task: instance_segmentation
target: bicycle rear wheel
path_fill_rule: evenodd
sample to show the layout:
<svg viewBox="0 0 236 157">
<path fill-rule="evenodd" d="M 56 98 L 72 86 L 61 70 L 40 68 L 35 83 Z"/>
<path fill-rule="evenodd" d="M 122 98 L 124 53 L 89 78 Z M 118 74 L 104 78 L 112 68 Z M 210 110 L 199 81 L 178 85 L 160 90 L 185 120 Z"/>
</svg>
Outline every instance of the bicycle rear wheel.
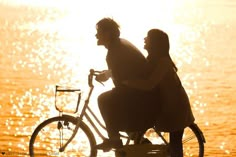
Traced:
<svg viewBox="0 0 236 157">
<path fill-rule="evenodd" d="M 182 139 L 184 155 L 186 157 L 203 157 L 204 155 L 204 147 L 205 139 L 202 132 L 201 131 L 197 125 L 198 124 L 193 124 L 186 128 L 185 127 L 184 134 Z"/>
<path fill-rule="evenodd" d="M 84 156 L 89 157 L 96 157 L 97 153 L 97 149 L 93 149 L 96 144 L 95 138 L 94 137 L 91 131 L 84 122 L 80 122 L 80 127 L 76 135 L 72 141 L 71 141 L 63 152 L 60 151 L 60 148 L 66 143 L 73 133 L 77 119 L 77 118 L 70 116 L 66 115 L 62 115 L 64 116 L 51 118 L 45 121 L 38 126 L 33 133 L 30 140 L 29 147 L 29 152 L 31 157 L 38 157 L 43 156 L 41 157 L 50 156 L 76 156 L 80 157 Z"/>
<path fill-rule="evenodd" d="M 201 131 L 196 124 L 192 124 L 184 129 L 184 132 L 182 140 L 183 147 L 184 157 L 203 157 L 204 155 L 204 144 L 205 140 L 203 135 Z M 163 132 L 164 133 L 160 133 L 162 137 L 162 139 L 155 130 L 156 129 L 150 129 L 144 134 L 144 138 L 142 139 L 147 139 L 154 145 L 168 145 L 169 143 L 169 133 Z M 142 143 L 142 141 L 139 142 Z M 163 141 L 165 140 L 166 142 Z"/>
</svg>

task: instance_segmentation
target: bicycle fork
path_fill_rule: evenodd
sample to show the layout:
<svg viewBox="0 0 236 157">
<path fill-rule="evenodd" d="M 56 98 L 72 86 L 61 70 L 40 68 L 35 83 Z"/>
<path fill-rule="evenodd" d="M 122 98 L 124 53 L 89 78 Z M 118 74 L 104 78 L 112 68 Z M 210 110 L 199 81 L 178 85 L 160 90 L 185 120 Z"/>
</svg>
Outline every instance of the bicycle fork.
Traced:
<svg viewBox="0 0 236 157">
<path fill-rule="evenodd" d="M 72 135 L 64 145 L 63 144 L 63 131 L 64 130 L 60 131 L 60 145 L 59 152 L 63 152 L 71 141 L 73 140 L 77 133 L 81 122 L 82 121 L 82 117 L 79 117 L 78 119 L 78 123 L 77 121 L 76 126 L 74 130 L 73 129 L 73 133 Z M 66 123 L 66 122 L 63 124 L 60 123 L 62 122 L 58 123 L 58 129 L 61 130 L 59 129 L 63 127 L 63 125 L 64 125 L 68 127 L 69 129 L 69 124 Z"/>
<path fill-rule="evenodd" d="M 86 112 L 87 107 L 88 109 L 89 100 L 93 90 L 94 86 L 92 86 L 91 84 L 90 89 L 87 99 L 86 98 L 85 103 L 81 112 L 81 114 L 77 121 L 76 126 L 71 137 L 70 138 L 65 144 L 65 145 L 62 144 L 62 140 L 60 137 L 61 143 L 60 145 L 64 145 L 59 148 L 59 152 L 63 152 L 66 148 L 67 146 L 73 139 L 75 137 L 80 126 L 80 124 L 82 121 L 82 119 Z M 63 134 L 62 137 L 63 139 Z"/>
</svg>

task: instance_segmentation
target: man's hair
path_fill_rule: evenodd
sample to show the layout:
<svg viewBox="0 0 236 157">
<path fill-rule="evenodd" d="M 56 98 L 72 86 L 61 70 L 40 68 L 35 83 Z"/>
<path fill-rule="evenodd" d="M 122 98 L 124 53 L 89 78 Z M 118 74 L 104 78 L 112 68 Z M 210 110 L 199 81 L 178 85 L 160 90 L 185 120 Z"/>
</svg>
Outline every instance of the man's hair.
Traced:
<svg viewBox="0 0 236 157">
<path fill-rule="evenodd" d="M 96 24 L 96 28 L 102 31 L 103 32 L 109 32 L 112 38 L 119 38 L 120 34 L 119 25 L 118 26 L 117 22 L 110 18 L 104 18 L 102 19 Z"/>
</svg>

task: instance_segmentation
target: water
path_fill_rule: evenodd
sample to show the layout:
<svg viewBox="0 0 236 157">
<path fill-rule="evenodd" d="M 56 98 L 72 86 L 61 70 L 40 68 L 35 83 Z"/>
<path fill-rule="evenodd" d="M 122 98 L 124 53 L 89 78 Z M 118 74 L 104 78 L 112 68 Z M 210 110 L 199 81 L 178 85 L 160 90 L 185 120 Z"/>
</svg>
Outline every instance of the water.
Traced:
<svg viewBox="0 0 236 157">
<path fill-rule="evenodd" d="M 90 68 L 102 69 L 106 67 L 104 60 L 106 49 L 96 46 L 95 31 L 95 23 L 104 16 L 112 16 L 121 24 L 122 36 L 133 42 L 146 54 L 142 49 L 143 39 L 148 29 L 155 27 L 165 30 L 170 35 L 171 49 L 171 54 L 179 69 L 179 74 L 189 95 L 196 120 L 203 131 L 207 141 L 205 148 L 205 156 L 212 156 L 227 157 L 236 156 L 236 129 L 235 122 L 236 84 L 235 80 L 236 66 L 236 44 L 236 33 L 234 29 L 236 25 L 236 2 L 219 0 L 215 1 L 180 1 L 176 2 L 168 1 L 151 1 L 147 3 L 143 1 L 137 2 L 130 12 L 131 1 L 127 6 L 123 5 L 123 0 L 118 3 L 104 0 L 97 2 L 92 0 L 81 3 L 73 1 L 67 2 L 41 1 L 41 3 L 22 1 L 7 1 L 1 0 L 0 5 L 0 99 L 1 118 L 0 125 L 1 129 L 0 136 L 1 146 L 0 151 L 10 156 L 27 156 L 29 139 L 35 127 L 41 122 L 47 118 L 57 115 L 53 105 L 54 101 L 53 97 L 55 84 L 74 85 L 86 90 L 86 76 Z M 105 87 L 97 86 L 91 102 L 96 108 L 96 96 L 113 85 L 109 82 Z M 96 3 L 94 7 L 90 6 L 91 3 Z M 122 12 L 118 9 L 122 5 Z M 108 157 L 113 156 L 107 153 Z"/>
</svg>

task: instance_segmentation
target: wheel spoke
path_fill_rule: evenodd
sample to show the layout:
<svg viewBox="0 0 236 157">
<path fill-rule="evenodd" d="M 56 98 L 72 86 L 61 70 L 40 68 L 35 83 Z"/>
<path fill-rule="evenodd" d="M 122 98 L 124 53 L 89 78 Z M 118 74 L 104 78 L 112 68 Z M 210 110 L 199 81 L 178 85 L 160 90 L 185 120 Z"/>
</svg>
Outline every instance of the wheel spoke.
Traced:
<svg viewBox="0 0 236 157">
<path fill-rule="evenodd" d="M 188 135 L 188 137 L 184 138 L 182 142 L 183 144 L 195 138 L 196 138 L 195 134 L 192 133 L 191 135 Z"/>
</svg>

